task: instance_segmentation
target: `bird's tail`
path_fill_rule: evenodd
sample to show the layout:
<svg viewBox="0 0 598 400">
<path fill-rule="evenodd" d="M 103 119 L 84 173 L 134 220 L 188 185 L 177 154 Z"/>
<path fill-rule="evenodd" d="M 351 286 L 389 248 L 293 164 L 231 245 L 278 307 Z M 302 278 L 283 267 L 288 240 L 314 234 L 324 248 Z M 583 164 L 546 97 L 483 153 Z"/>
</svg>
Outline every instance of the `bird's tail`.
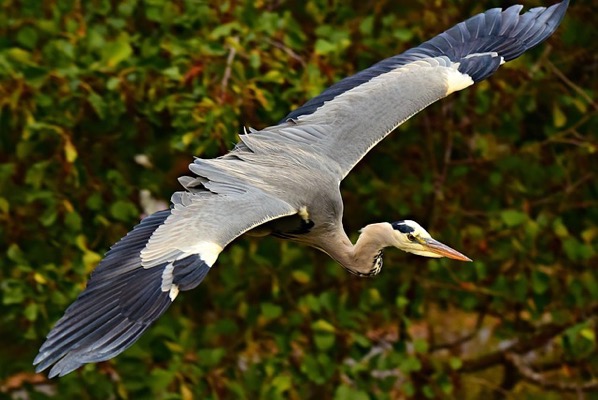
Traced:
<svg viewBox="0 0 598 400">
<path fill-rule="evenodd" d="M 147 268 L 142 267 L 140 254 L 156 229 L 163 224 L 170 214 L 170 210 L 162 210 L 146 218 L 108 251 L 104 258 L 92 274 L 86 288 L 68 309 L 49 334 L 34 361 L 38 373 L 53 365 L 49 377 L 65 375 L 86 363 L 103 361 L 112 358 L 132 345 L 139 337 L 171 304 L 179 290 L 189 290 L 198 285 L 206 275 L 210 268 L 196 255 Z"/>
</svg>

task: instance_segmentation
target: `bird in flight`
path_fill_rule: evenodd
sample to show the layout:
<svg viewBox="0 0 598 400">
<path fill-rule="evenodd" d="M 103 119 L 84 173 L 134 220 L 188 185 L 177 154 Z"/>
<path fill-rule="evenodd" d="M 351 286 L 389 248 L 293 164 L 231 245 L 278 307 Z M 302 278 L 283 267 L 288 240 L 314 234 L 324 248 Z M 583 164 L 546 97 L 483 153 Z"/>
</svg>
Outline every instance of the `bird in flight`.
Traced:
<svg viewBox="0 0 598 400">
<path fill-rule="evenodd" d="M 547 7 L 538 7 L 520 15 L 522 5 L 489 10 L 460 23 L 421 45 L 389 58 L 337 83 L 289 114 L 279 124 L 259 130 L 246 129 L 232 152 L 214 159 L 196 159 L 189 165 L 190 175 L 179 178 L 183 189 L 172 195 L 170 208 L 150 215 L 110 249 L 91 275 L 87 286 L 52 329 L 34 361 L 38 372 L 51 368 L 49 377 L 62 376 L 85 364 L 113 358 L 132 345 L 169 306 L 181 291 L 191 290 L 200 284 L 215 263 L 221 251 L 234 239 L 245 233 L 258 236 L 268 235 L 305 244 L 323 251 L 351 273 L 360 276 L 377 275 L 382 268 L 382 249 L 392 247 L 426 257 L 445 257 L 470 262 L 468 257 L 432 238 L 426 230 L 412 220 L 371 224 L 364 227 L 354 245 L 342 226 L 343 206 L 339 184 L 365 154 L 399 125 L 432 103 L 489 77 L 505 62 L 513 59 L 545 40 L 555 31 L 565 14 L 569 0 Z"/>
</svg>

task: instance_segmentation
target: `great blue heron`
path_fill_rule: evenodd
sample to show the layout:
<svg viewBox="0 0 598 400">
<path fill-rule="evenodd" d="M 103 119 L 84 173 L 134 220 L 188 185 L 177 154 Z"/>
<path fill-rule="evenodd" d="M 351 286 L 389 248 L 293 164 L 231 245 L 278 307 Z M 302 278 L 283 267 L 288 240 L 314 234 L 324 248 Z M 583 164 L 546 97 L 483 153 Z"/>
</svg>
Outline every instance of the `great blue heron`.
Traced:
<svg viewBox="0 0 598 400">
<path fill-rule="evenodd" d="M 278 124 L 259 131 L 248 129 L 231 152 L 217 159 L 196 159 L 189 167 L 192 175 L 179 178 L 184 189 L 172 195 L 170 209 L 157 212 L 145 219 L 110 249 L 91 276 L 87 286 L 49 334 L 34 362 L 38 372 L 52 366 L 48 376 L 64 375 L 87 363 L 110 359 L 128 348 L 168 307 L 181 291 L 193 289 L 204 279 L 220 253 L 232 240 L 245 233 L 271 235 L 305 244 L 325 252 L 351 273 L 362 276 L 379 274 L 382 264 L 382 248 L 393 247 L 426 257 L 446 257 L 468 261 L 466 256 L 435 240 L 416 222 L 408 220 L 366 225 L 354 246 L 342 227 L 343 203 L 339 187 L 341 181 L 369 150 L 403 122 L 433 102 L 489 77 L 506 61 L 516 58 L 551 35 L 560 23 L 569 5 L 567 0 L 547 8 L 534 8 L 520 16 L 521 6 L 489 10 L 465 21 L 417 47 L 390 58 L 339 82 L 291 113 Z"/>
</svg>

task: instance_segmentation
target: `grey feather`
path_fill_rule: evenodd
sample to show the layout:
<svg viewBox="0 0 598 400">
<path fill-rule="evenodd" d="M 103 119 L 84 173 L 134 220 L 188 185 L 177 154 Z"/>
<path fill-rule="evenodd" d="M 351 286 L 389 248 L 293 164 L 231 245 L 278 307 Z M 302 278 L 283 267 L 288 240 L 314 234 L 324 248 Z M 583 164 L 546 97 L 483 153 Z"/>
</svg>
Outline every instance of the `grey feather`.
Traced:
<svg viewBox="0 0 598 400">
<path fill-rule="evenodd" d="M 448 56 L 452 62 L 458 62 L 467 55 L 473 53 L 496 52 L 508 62 L 549 37 L 555 31 L 563 17 L 570 1 L 566 0 L 546 9 L 542 7 L 532 9 L 520 16 L 523 6 L 519 5 L 512 6 L 503 11 L 497 8 L 486 11 L 458 24 L 432 39 L 399 55 L 388 58 L 350 77 L 343 79 L 286 116 L 280 123 L 314 112 L 326 102 L 380 75 L 407 64 L 421 59 L 442 56 Z M 491 75 L 478 75 L 473 77 L 475 82 L 485 79 Z"/>
<path fill-rule="evenodd" d="M 34 362 L 39 372 L 54 364 L 50 372 L 50 377 L 65 375 L 85 363 L 101 361 L 112 358 L 126 349 L 165 311 L 172 302 L 169 293 L 161 291 L 161 277 L 165 264 L 149 269 L 142 268 L 139 254 L 156 228 L 162 224 L 170 214 L 170 210 L 165 210 L 148 217 L 110 250 L 92 275 L 87 287 L 67 310 L 50 333 Z M 174 283 L 182 290 L 194 289 L 203 279 L 210 269 L 197 254 L 175 261 Z"/>
</svg>

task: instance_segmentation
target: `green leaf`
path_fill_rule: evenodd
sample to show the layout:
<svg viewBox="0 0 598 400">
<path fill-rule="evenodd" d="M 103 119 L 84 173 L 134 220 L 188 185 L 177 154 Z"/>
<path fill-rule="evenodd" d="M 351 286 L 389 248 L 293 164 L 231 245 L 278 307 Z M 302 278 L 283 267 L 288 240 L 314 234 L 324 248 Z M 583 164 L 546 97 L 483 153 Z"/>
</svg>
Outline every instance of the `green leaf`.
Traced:
<svg viewBox="0 0 598 400">
<path fill-rule="evenodd" d="M 372 33 L 374 24 L 374 17 L 373 15 L 369 15 L 364 18 L 361 22 L 359 26 L 359 29 L 362 34 L 369 35 Z"/>
<path fill-rule="evenodd" d="M 0 197 L 0 212 L 4 214 L 8 214 L 10 210 L 10 204 L 6 198 L 2 197 Z"/>
<path fill-rule="evenodd" d="M 25 308 L 23 312 L 23 314 L 27 320 L 31 321 L 35 321 L 37 318 L 39 307 L 37 303 L 29 303 Z"/>
<path fill-rule="evenodd" d="M 64 151 L 67 162 L 72 163 L 77 159 L 78 154 L 77 150 L 73 144 L 70 139 L 66 139 L 64 145 Z"/>
<path fill-rule="evenodd" d="M 310 283 L 311 277 L 309 274 L 304 271 L 300 270 L 293 270 L 292 275 L 293 279 L 299 283 L 304 284 Z"/>
<path fill-rule="evenodd" d="M 428 342 L 424 339 L 415 339 L 413 343 L 415 351 L 418 353 L 427 353 L 429 346 Z"/>
<path fill-rule="evenodd" d="M 8 50 L 7 49 L 6 53 L 10 59 L 11 59 L 17 62 L 25 64 L 31 64 L 32 60 L 31 53 L 25 50 L 18 48 L 12 48 Z"/>
<path fill-rule="evenodd" d="M 17 42 L 29 49 L 35 49 L 38 39 L 38 35 L 36 30 L 30 26 L 27 25 L 18 30 L 16 37 Z"/>
<path fill-rule="evenodd" d="M 553 105 L 552 113 L 554 126 L 558 128 L 562 128 L 567 123 L 567 119 L 566 115 L 562 110 L 560 106 L 555 102 Z"/>
<path fill-rule="evenodd" d="M 510 227 L 514 227 L 523 224 L 528 219 L 528 215 L 522 212 L 515 210 L 503 210 L 500 214 L 502 220 L 506 225 Z"/>
<path fill-rule="evenodd" d="M 406 373 L 406 374 L 411 372 L 418 371 L 422 368 L 422 365 L 419 359 L 414 357 L 405 357 L 401 362 L 399 366 L 400 370 L 404 373 Z"/>
<path fill-rule="evenodd" d="M 568 259 L 576 261 L 590 259 L 595 253 L 592 246 L 585 245 L 573 237 L 569 237 L 563 240 L 563 247 L 568 258 Z"/>
<path fill-rule="evenodd" d="M 585 328 L 580 330 L 580 335 L 586 339 L 592 342 L 596 342 L 596 335 L 594 329 L 590 328 Z"/>
<path fill-rule="evenodd" d="M 451 357 L 449 360 L 449 364 L 451 368 L 451 369 L 456 370 L 460 369 L 462 367 L 463 363 L 461 359 L 457 357 Z"/>
<path fill-rule="evenodd" d="M 311 311 L 316 312 L 316 313 L 321 311 L 322 306 L 321 305 L 320 300 L 313 295 L 309 294 L 302 299 L 303 301 Z"/>
<path fill-rule="evenodd" d="M 415 388 L 412 382 L 407 381 L 402 387 L 402 392 L 410 398 L 412 398 L 415 394 Z"/>
<path fill-rule="evenodd" d="M 321 55 L 325 55 L 336 51 L 337 50 L 337 46 L 333 43 L 327 40 L 319 38 L 316 42 L 314 47 L 315 53 Z"/>
<path fill-rule="evenodd" d="M 124 222 L 129 221 L 138 215 L 138 211 L 134 204 L 129 201 L 125 200 L 118 200 L 110 206 L 110 213 L 112 217 L 116 219 Z"/>
<path fill-rule="evenodd" d="M 92 91 L 89 94 L 87 99 L 94 110 L 96 114 L 100 119 L 104 119 L 105 117 L 106 109 L 106 105 L 104 101 L 101 96 L 100 96 L 96 93 Z"/>
<path fill-rule="evenodd" d="M 83 263 L 87 270 L 89 270 L 98 264 L 102 257 L 101 255 L 95 252 L 91 251 L 85 251 L 83 255 Z"/>
<path fill-rule="evenodd" d="M 437 398 L 436 397 L 436 396 L 433 388 L 429 385 L 424 385 L 422 389 L 422 393 L 423 392 L 425 397 L 431 399 Z"/>
<path fill-rule="evenodd" d="M 326 368 L 330 367 L 325 360 L 320 360 L 316 358 L 309 354 L 307 354 L 304 358 L 300 368 L 303 373 L 307 376 L 309 380 L 317 384 L 322 384 L 326 382 L 327 378 L 324 370 L 322 367 L 322 361 L 324 361 Z"/>
<path fill-rule="evenodd" d="M 329 349 L 334 346 L 335 340 L 335 336 L 334 334 L 326 333 L 316 333 L 314 336 L 314 344 L 315 342 L 317 348 L 322 351 L 325 351 Z"/>
<path fill-rule="evenodd" d="M 570 234 L 566 226 L 565 226 L 560 218 L 558 218 L 554 221 L 553 226 L 553 230 L 556 235 L 560 238 L 565 238 L 569 236 L 570 236 Z"/>
<path fill-rule="evenodd" d="M 211 33 L 211 36 L 215 38 L 227 37 L 231 36 L 232 32 L 240 30 L 240 25 L 237 21 L 229 23 L 218 25 Z"/>
<path fill-rule="evenodd" d="M 278 305 L 271 303 L 261 303 L 260 305 L 261 311 L 261 315 L 268 319 L 273 319 L 278 318 L 281 314 L 282 316 L 283 308 Z"/>
<path fill-rule="evenodd" d="M 82 220 L 80 216 L 77 212 L 73 211 L 71 211 L 65 215 L 65 219 L 64 222 L 67 227 L 71 230 L 75 231 L 79 231 L 81 228 L 82 224 Z"/>
<path fill-rule="evenodd" d="M 290 389 L 292 388 L 292 380 L 291 376 L 285 375 L 278 375 L 273 379 L 271 384 L 273 388 L 274 388 L 276 393 L 281 394 L 285 393 L 286 392 Z"/>
<path fill-rule="evenodd" d="M 403 42 L 407 42 L 411 40 L 413 37 L 413 32 L 411 29 L 403 28 L 398 28 L 393 31 L 393 36 Z"/>
<path fill-rule="evenodd" d="M 409 299 L 403 296 L 397 296 L 396 300 L 395 301 L 396 305 L 398 308 L 402 308 L 406 307 L 409 303 Z"/>
<path fill-rule="evenodd" d="M 370 400 L 370 398 L 366 392 L 344 385 L 340 385 L 336 390 L 334 396 L 334 400 Z"/>
<path fill-rule="evenodd" d="M 25 254 L 21 249 L 18 244 L 14 243 L 11 243 L 8 247 L 7 253 L 8 258 L 12 261 L 16 263 L 22 264 L 26 264 L 27 260 Z"/>
<path fill-rule="evenodd" d="M 133 53 L 133 50 L 126 37 L 121 37 L 120 39 L 114 42 L 108 43 L 103 47 L 102 52 L 102 58 L 105 64 L 110 67 L 114 67 L 123 61 L 128 59 Z"/>
<path fill-rule="evenodd" d="M 163 390 L 167 388 L 176 378 L 176 371 L 172 371 L 159 368 L 154 368 L 151 372 L 149 379 L 151 382 L 151 387 L 155 390 Z"/>
<path fill-rule="evenodd" d="M 86 206 L 91 210 L 95 210 L 95 211 L 99 210 L 102 206 L 103 205 L 103 201 L 101 195 L 97 192 L 93 192 L 89 197 L 86 202 Z"/>
<path fill-rule="evenodd" d="M 315 331 L 325 332 L 334 333 L 335 331 L 335 327 L 327 321 L 322 319 L 320 319 L 312 323 L 312 329 Z"/>
<path fill-rule="evenodd" d="M 535 269 L 532 273 L 532 285 L 533 291 L 537 294 L 542 294 L 549 290 L 550 286 L 550 279 L 548 275 Z"/>
<path fill-rule="evenodd" d="M 17 304 L 21 304 L 25 299 L 24 286 L 24 282 L 14 279 L 4 279 L 0 284 L 0 292 L 2 295 L 2 302 L 4 305 Z"/>
<path fill-rule="evenodd" d="M 227 352 L 225 348 L 215 348 L 211 349 L 202 349 L 197 352 L 198 357 L 202 365 L 207 367 L 211 367 L 215 366 L 220 363 L 225 356 Z"/>
</svg>

